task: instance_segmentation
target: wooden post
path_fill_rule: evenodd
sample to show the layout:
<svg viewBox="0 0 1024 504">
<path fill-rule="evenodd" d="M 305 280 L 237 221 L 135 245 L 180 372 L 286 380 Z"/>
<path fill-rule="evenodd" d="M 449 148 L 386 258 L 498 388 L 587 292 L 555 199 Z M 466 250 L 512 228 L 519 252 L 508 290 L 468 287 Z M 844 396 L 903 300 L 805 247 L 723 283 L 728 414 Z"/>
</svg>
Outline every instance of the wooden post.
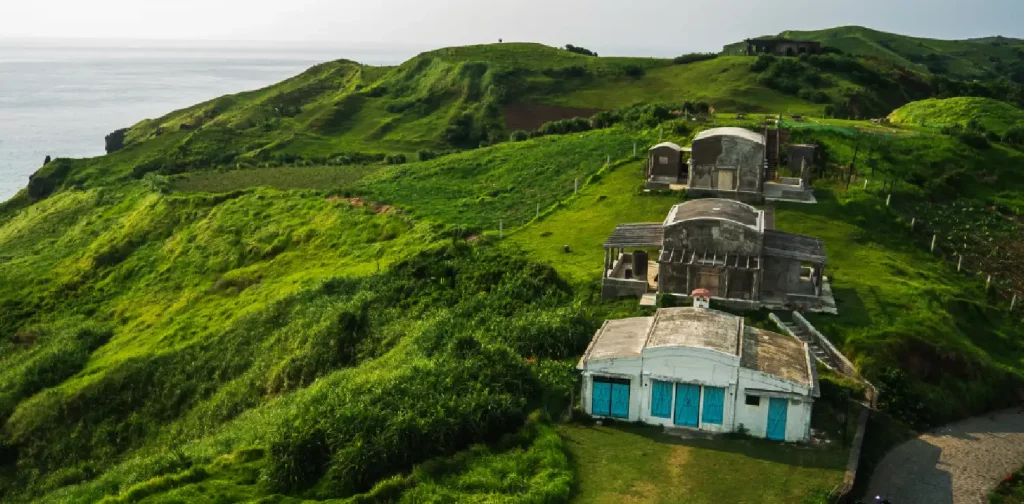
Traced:
<svg viewBox="0 0 1024 504">
<path fill-rule="evenodd" d="M 890 206 L 891 198 L 891 193 L 887 196 L 886 203 L 886 207 L 888 207 Z"/>
<path fill-rule="evenodd" d="M 931 252 L 933 253 L 935 248 L 937 236 L 936 234 L 933 234 L 933 238 L 931 242 L 930 251 Z"/>
<path fill-rule="evenodd" d="M 914 231 L 915 226 L 916 222 L 916 217 L 914 217 L 913 219 L 912 217 L 911 227 L 911 231 Z"/>
<path fill-rule="evenodd" d="M 536 214 L 535 218 L 538 219 L 539 219 L 539 209 L 540 205 L 541 204 L 537 203 L 536 208 Z"/>
<path fill-rule="evenodd" d="M 574 179 L 574 194 L 578 194 L 578 177 Z"/>
<path fill-rule="evenodd" d="M 868 179 L 866 179 L 864 180 L 863 189 L 866 190 L 867 190 L 868 184 Z"/>
<path fill-rule="evenodd" d="M 663 141 L 663 126 L 660 126 L 659 129 L 659 143 Z"/>
<path fill-rule="evenodd" d="M 502 239 L 503 237 L 503 219 L 499 219 L 499 239 Z"/>
<path fill-rule="evenodd" d="M 1014 294 L 1011 301 L 1010 307 L 1010 311 L 1012 311 L 1014 309 L 1017 298 L 1017 294 L 1015 292 Z"/>
<path fill-rule="evenodd" d="M 963 256 L 961 255 L 959 255 L 958 263 L 957 267 L 957 271 L 960 272 L 962 268 L 962 264 Z"/>
<path fill-rule="evenodd" d="M 633 147 L 633 158 L 635 159 L 637 156 L 637 142 L 634 142 Z"/>
<path fill-rule="evenodd" d="M 610 156 L 609 154 L 606 158 L 606 166 L 610 166 Z"/>
<path fill-rule="evenodd" d="M 990 273 L 987 277 L 986 281 L 986 285 L 985 290 L 988 291 L 989 289 L 992 277 L 992 276 Z"/>
</svg>

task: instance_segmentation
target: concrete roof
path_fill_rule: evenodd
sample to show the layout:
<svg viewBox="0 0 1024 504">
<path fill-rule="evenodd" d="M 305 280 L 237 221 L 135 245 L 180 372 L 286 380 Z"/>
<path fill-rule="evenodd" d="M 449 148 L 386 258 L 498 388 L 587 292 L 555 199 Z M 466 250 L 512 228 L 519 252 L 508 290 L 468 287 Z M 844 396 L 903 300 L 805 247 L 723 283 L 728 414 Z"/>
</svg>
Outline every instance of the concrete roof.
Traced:
<svg viewBox="0 0 1024 504">
<path fill-rule="evenodd" d="M 734 127 L 723 127 L 719 128 L 714 128 L 702 131 L 695 136 L 693 140 L 695 142 L 702 139 L 717 136 L 729 136 L 738 137 L 760 144 L 765 144 L 765 140 L 763 135 L 744 128 Z"/>
<path fill-rule="evenodd" d="M 607 320 L 597 332 L 580 362 L 580 366 L 588 360 L 640 357 L 650 325 L 654 317 L 636 317 L 616 320 Z"/>
<path fill-rule="evenodd" d="M 813 382 L 809 366 L 811 361 L 808 356 L 808 352 L 803 342 L 794 337 L 780 334 L 752 327 L 746 327 L 744 331 L 744 338 L 741 361 L 741 366 L 750 369 L 778 377 L 785 380 L 802 384 L 809 387 L 813 387 Z"/>
<path fill-rule="evenodd" d="M 693 219 L 712 218 L 724 219 L 732 221 L 757 229 L 759 225 L 759 218 L 761 211 L 750 205 L 733 200 L 714 198 L 687 201 L 673 206 L 665 221 L 666 226 L 675 223 Z"/>
<path fill-rule="evenodd" d="M 762 255 L 780 257 L 810 262 L 823 265 L 828 264 L 823 241 L 818 238 L 792 234 L 774 230 L 769 230 L 764 232 L 763 248 Z"/>
<path fill-rule="evenodd" d="M 741 318 L 720 311 L 688 307 L 664 308 L 657 310 L 646 345 L 647 348 L 666 347 L 693 347 L 704 348 L 738 356 Z"/>
<path fill-rule="evenodd" d="M 664 147 L 668 147 L 673 149 L 677 151 L 682 151 L 682 149 L 679 145 L 672 142 L 663 142 L 653 146 L 648 150 L 653 150 L 657 148 Z"/>
</svg>

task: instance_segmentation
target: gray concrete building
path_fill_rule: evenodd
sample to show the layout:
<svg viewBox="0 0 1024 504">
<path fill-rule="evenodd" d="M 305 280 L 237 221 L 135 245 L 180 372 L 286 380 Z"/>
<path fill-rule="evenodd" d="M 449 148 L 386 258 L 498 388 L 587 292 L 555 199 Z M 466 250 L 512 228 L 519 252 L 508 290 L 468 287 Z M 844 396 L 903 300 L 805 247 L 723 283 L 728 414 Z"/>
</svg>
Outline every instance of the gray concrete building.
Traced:
<svg viewBox="0 0 1024 504">
<path fill-rule="evenodd" d="M 762 185 L 766 164 L 766 144 L 764 135 L 743 128 L 726 127 L 704 130 L 694 137 L 687 181 L 687 193 L 701 198 L 707 196 L 732 198 L 742 201 L 759 202 L 763 200 Z"/>
<path fill-rule="evenodd" d="M 828 262 L 821 239 L 776 231 L 764 211 L 744 203 L 730 199 L 710 198 L 689 201 L 673 206 L 663 223 L 620 224 L 603 244 L 606 252 L 602 296 L 608 298 L 638 296 L 651 292 L 688 298 L 695 289 L 706 289 L 711 297 L 740 308 L 756 309 L 762 307 L 834 312 L 835 306 L 824 270 Z"/>
</svg>

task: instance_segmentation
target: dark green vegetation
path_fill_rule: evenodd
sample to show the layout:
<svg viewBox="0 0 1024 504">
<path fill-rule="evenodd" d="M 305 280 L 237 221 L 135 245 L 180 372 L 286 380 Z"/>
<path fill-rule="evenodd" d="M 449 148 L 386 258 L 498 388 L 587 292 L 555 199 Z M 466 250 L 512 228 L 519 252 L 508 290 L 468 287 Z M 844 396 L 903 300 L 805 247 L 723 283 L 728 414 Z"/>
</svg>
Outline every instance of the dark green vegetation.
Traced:
<svg viewBox="0 0 1024 504">
<path fill-rule="evenodd" d="M 937 92 L 927 75 L 870 60 L 837 55 L 798 59 L 690 56 L 680 61 L 589 56 L 530 43 L 437 49 L 391 69 L 331 61 L 270 88 L 217 99 L 128 128 L 119 150 L 102 158 L 51 161 L 36 174 L 27 190 L 0 206 L 0 500 L 16 502 L 146 502 L 348 499 L 352 502 L 494 501 L 641 500 L 816 502 L 839 481 L 843 450 L 807 451 L 737 440 L 682 444 L 630 428 L 555 427 L 577 389 L 572 368 L 601 319 L 639 314 L 635 300 L 607 304 L 597 299 L 603 239 L 619 222 L 660 221 L 681 196 L 640 191 L 644 150 L 661 137 L 685 145 L 696 131 L 712 125 L 680 118 L 681 111 L 794 112 L 816 116 L 847 104 L 851 115 L 873 114 Z M 979 279 L 959 274 L 912 240 L 877 186 L 894 180 L 896 201 L 943 221 L 964 207 L 946 233 L 1013 231 L 1002 219 L 1021 213 L 1022 153 L 992 125 L 939 128 L 813 119 L 791 124 L 794 140 L 823 145 L 819 205 L 780 205 L 776 214 L 779 229 L 825 238 L 840 316 L 812 318 L 883 391 L 882 407 L 900 422 L 928 426 L 1004 404 L 1024 369 L 1023 323 L 984 291 Z M 530 118 L 538 127 L 512 133 L 504 121 L 539 110 L 560 112 Z M 845 182 L 856 152 L 856 172 L 873 180 L 868 192 Z M 735 121 L 720 114 L 715 124 L 761 128 L 761 115 Z M 598 112 L 590 119 L 568 119 L 557 106 Z M 834 414 L 820 420 L 842 430 Z M 637 447 L 624 459 L 605 456 Z M 666 477 L 677 484 L 651 488 Z"/>
<path fill-rule="evenodd" d="M 1024 468 L 1006 477 L 990 495 L 989 504 L 1017 504 L 1024 503 Z"/>
<path fill-rule="evenodd" d="M 987 98 L 969 97 L 958 97 L 945 99 L 929 99 L 910 103 L 892 112 L 889 116 L 891 123 L 937 128 L 956 126 L 966 127 L 973 118 L 984 130 L 993 132 L 1001 137 L 1012 127 L 1024 122 L 1024 111 L 1010 104 Z"/>
</svg>

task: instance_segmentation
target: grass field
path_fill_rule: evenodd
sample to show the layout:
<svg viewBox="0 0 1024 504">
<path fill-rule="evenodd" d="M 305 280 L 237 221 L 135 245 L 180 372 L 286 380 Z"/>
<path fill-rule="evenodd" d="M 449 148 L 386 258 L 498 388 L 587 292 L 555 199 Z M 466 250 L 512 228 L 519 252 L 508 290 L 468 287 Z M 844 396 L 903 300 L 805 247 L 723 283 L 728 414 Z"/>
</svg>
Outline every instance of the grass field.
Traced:
<svg viewBox="0 0 1024 504">
<path fill-rule="evenodd" d="M 342 166 L 285 167 L 190 173 L 173 180 L 171 186 L 175 191 L 190 192 L 224 192 L 247 188 L 262 187 L 273 188 L 281 190 L 298 189 L 328 190 L 335 189 L 351 184 L 370 174 L 382 169 L 383 165 L 351 165 Z"/>
<path fill-rule="evenodd" d="M 661 428 L 639 427 L 631 425 L 585 426 L 571 424 L 558 428 L 567 446 L 578 483 L 575 502 L 602 504 L 626 502 L 658 504 L 682 503 L 693 504 L 738 503 L 761 504 L 824 503 L 826 494 L 842 482 L 847 458 L 846 450 L 822 450 L 785 446 L 765 441 L 743 440 L 686 440 L 663 433 Z"/>
<path fill-rule="evenodd" d="M 1024 111 L 1004 102 L 987 98 L 965 97 L 942 99 L 931 99 L 913 102 L 893 111 L 889 118 L 893 123 L 938 128 L 949 126 L 963 126 L 973 119 L 987 130 L 1002 136 L 1008 128 L 1019 123 L 1024 123 Z"/>
</svg>

